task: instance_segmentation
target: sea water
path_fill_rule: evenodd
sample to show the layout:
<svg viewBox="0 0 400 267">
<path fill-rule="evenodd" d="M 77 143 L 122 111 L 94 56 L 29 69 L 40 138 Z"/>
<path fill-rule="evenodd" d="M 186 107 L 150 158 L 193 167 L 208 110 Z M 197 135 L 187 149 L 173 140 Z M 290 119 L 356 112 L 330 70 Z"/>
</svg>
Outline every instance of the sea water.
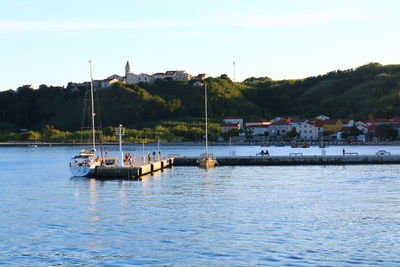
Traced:
<svg viewBox="0 0 400 267">
<path fill-rule="evenodd" d="M 322 266 L 365 265 L 400 265 L 400 166 L 396 165 L 300 166 L 255 166 L 219 167 L 209 170 L 192 167 L 175 167 L 144 177 L 141 181 L 123 180 L 101 180 L 71 177 L 68 167 L 69 159 L 78 152 L 79 147 L 2 147 L 0 151 L 0 265 L 9 266 L 223 266 L 315 265 Z M 217 156 L 226 156 L 233 152 L 239 156 L 252 156 L 268 148 L 270 155 L 287 155 L 293 151 L 308 154 L 321 154 L 320 148 L 294 149 L 287 147 L 219 146 L 209 148 Z M 364 154 L 373 154 L 381 148 L 393 154 L 400 154 L 400 147 L 328 147 L 326 154 L 342 154 L 342 150 Z M 196 156 L 203 152 L 202 146 L 160 146 L 162 155 L 173 154 Z M 143 152 L 143 146 L 127 146 L 125 150 L 140 157 Z M 118 155 L 117 147 L 107 147 L 109 155 Z M 145 146 L 144 154 L 157 150 L 157 146 Z"/>
</svg>

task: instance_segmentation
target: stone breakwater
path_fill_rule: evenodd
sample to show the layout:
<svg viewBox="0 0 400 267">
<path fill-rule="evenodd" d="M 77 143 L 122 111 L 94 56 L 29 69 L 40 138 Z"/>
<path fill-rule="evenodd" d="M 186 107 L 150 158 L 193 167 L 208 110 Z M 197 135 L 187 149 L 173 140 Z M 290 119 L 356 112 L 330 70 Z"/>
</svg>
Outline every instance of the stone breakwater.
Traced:
<svg viewBox="0 0 400 267">
<path fill-rule="evenodd" d="M 237 157 L 217 157 L 218 164 L 222 166 L 249 166 L 253 165 L 256 166 L 283 165 L 337 165 L 360 164 L 400 164 L 400 155 L 384 155 L 380 156 L 376 155 L 328 155 L 322 156 L 318 155 L 306 156 L 296 154 L 298 155 L 282 156 L 259 156 Z M 198 165 L 197 161 L 199 157 L 176 157 L 173 166 L 194 166 Z"/>
</svg>

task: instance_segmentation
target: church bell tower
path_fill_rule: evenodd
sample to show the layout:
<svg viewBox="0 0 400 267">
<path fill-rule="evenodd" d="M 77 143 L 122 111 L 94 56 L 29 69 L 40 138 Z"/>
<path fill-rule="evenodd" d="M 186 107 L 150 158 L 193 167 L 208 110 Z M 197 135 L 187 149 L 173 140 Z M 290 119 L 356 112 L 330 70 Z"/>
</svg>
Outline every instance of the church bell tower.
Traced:
<svg viewBox="0 0 400 267">
<path fill-rule="evenodd" d="M 127 61 L 125 68 L 125 77 L 129 76 L 127 75 L 131 73 L 131 70 L 129 61 Z"/>
</svg>

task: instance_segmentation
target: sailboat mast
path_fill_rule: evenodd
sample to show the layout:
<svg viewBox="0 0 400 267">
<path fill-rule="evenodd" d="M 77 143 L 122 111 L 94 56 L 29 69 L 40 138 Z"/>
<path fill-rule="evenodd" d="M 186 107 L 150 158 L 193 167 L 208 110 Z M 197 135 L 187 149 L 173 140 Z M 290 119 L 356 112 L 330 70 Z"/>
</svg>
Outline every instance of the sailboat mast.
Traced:
<svg viewBox="0 0 400 267">
<path fill-rule="evenodd" d="M 205 152 L 208 156 L 208 126 L 207 109 L 207 84 L 205 81 Z"/>
<path fill-rule="evenodd" d="M 92 135 L 93 145 L 93 149 L 94 153 L 96 151 L 95 142 L 95 120 L 94 103 L 94 90 L 92 72 L 92 64 L 91 60 L 89 60 L 90 70 L 90 77 L 91 95 L 91 117 Z"/>
</svg>

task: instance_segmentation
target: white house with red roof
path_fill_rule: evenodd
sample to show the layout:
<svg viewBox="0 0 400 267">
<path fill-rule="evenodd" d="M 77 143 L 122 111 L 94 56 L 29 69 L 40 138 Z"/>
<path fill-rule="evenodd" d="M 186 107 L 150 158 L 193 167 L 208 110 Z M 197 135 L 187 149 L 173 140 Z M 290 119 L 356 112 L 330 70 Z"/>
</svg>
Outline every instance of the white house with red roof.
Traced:
<svg viewBox="0 0 400 267">
<path fill-rule="evenodd" d="M 358 129 L 362 131 L 365 135 L 370 133 L 373 134 L 376 132 L 377 126 L 373 124 L 360 124 L 356 126 L 357 128 Z"/>
<path fill-rule="evenodd" d="M 353 127 L 355 124 L 354 120 L 350 119 L 341 119 L 342 125 L 342 127 Z"/>
<path fill-rule="evenodd" d="M 191 80 L 192 76 L 188 73 L 185 71 L 180 70 L 182 71 L 174 70 L 176 71 L 167 71 L 164 73 L 156 73 L 152 75 L 152 76 L 154 80 L 161 79 L 177 80 L 182 81 L 187 81 Z"/>
<path fill-rule="evenodd" d="M 272 123 L 269 121 L 261 118 L 257 118 L 246 122 L 244 128 L 248 131 L 252 133 L 252 135 L 265 135 L 266 132 L 270 133 L 269 132 L 269 125 Z"/>
<path fill-rule="evenodd" d="M 324 121 L 330 119 L 330 117 L 324 115 L 320 115 L 314 118 L 317 120 L 323 120 Z"/>
</svg>

